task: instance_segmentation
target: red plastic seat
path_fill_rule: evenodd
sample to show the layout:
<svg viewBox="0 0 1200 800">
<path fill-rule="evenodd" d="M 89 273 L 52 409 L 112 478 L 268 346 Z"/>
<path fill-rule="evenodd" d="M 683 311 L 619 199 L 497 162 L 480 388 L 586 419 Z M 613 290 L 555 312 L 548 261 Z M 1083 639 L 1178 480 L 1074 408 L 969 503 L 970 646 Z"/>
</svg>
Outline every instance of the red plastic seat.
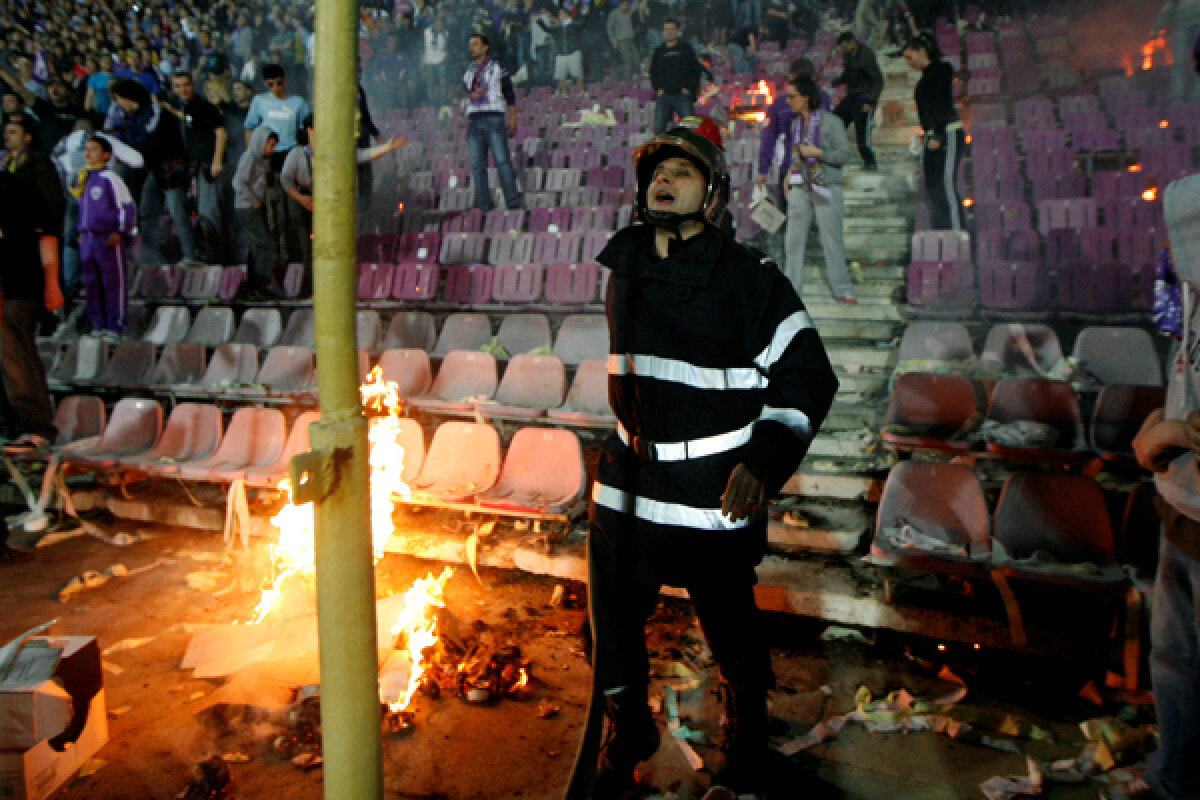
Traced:
<svg viewBox="0 0 1200 800">
<path fill-rule="evenodd" d="M 475 306 L 492 302 L 492 288 L 494 280 L 494 267 L 489 264 L 455 264 L 448 269 L 442 297 L 446 302 L 461 306 Z"/>
<path fill-rule="evenodd" d="M 396 264 L 393 271 L 392 292 L 393 299 L 405 301 L 429 300 L 436 297 L 440 279 L 440 267 L 431 261 L 411 261 Z"/>
<path fill-rule="evenodd" d="M 1165 406 L 1165 390 L 1157 386 L 1114 384 L 1104 387 L 1097 396 L 1093 410 L 1090 428 L 1092 448 L 1107 460 L 1133 459 L 1132 442 L 1148 415 Z"/>
<path fill-rule="evenodd" d="M 969 379 L 961 375 L 918 372 L 908 372 L 898 376 L 895 382 L 881 435 L 882 442 L 894 450 L 930 450 L 953 453 L 964 452 L 970 448 L 966 439 L 953 440 L 953 436 L 964 429 L 968 422 L 978 415 L 974 386 Z"/>
<path fill-rule="evenodd" d="M 1013 460 L 1053 461 L 1064 462 L 1078 461 L 1088 456 L 1084 425 L 1077 397 L 1073 388 L 1066 382 L 1046 379 L 1021 377 L 1000 379 L 993 391 L 986 419 L 1004 424 L 1027 420 L 1039 422 L 1053 427 L 1059 436 L 1053 448 L 1008 446 L 989 442 L 987 446 L 989 451 Z"/>
<path fill-rule="evenodd" d="M 356 295 L 359 301 L 377 301 L 388 300 L 391 296 L 394 265 L 386 263 L 363 263 L 359 265 L 359 270 Z"/>
<path fill-rule="evenodd" d="M 597 287 L 597 265 L 591 261 L 577 263 L 554 263 L 547 265 L 545 273 L 544 290 L 546 302 L 555 305 L 579 305 L 590 304 L 596 301 Z"/>
</svg>

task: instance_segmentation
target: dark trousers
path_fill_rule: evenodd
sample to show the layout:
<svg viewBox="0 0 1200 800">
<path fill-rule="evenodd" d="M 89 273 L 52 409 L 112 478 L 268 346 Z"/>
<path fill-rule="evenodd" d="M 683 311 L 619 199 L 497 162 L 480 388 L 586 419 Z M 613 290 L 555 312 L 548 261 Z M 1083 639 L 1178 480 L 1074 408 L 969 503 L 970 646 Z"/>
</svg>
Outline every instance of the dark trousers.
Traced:
<svg viewBox="0 0 1200 800">
<path fill-rule="evenodd" d="M 249 251 L 251 261 L 248 285 L 252 289 L 264 288 L 272 283 L 274 270 L 279 260 L 274 238 L 268 229 L 262 208 L 235 208 L 235 217 L 238 228 L 239 238 Z"/>
<path fill-rule="evenodd" d="M 922 166 L 926 193 L 930 204 L 933 228 L 939 230 L 963 230 L 965 217 L 964 208 L 956 187 L 956 175 L 966 147 L 964 130 L 960 129 L 948 131 L 942 146 L 936 149 L 924 148 Z"/>
<path fill-rule="evenodd" d="M 657 96 L 653 124 L 655 133 L 665 132 L 671 124 L 676 114 L 680 120 L 694 113 L 694 99 L 692 95 L 681 92 L 671 93 L 665 92 L 661 95 Z"/>
<path fill-rule="evenodd" d="M 595 579 L 588 589 L 596 622 L 597 664 L 605 690 L 628 687 L 644 691 L 648 683 L 649 661 L 645 636 L 645 624 L 658 603 L 660 586 L 637 581 L 615 547 L 599 543 L 608 538 L 594 526 L 589 535 L 597 538 L 588 546 Z M 762 615 L 756 604 L 753 592 L 756 576 L 751 568 L 737 568 L 739 572 L 685 587 L 691 597 L 698 620 L 723 678 L 736 688 L 765 691 L 773 685 L 773 675 Z"/>
<path fill-rule="evenodd" d="M 43 306 L 42 298 L 34 299 L 4 297 L 2 311 L 3 337 L 0 341 L 0 369 L 7 406 L 4 410 L 12 434 L 33 433 L 53 441 L 56 434 L 51 401 L 47 387 L 45 372 L 36 347 L 36 333 Z"/>
<path fill-rule="evenodd" d="M 871 114 L 862 108 L 868 101 L 862 98 L 855 98 L 847 97 L 842 100 L 833 111 L 842 120 L 846 127 L 854 125 L 858 149 L 865 167 L 870 168 L 876 166 L 876 159 L 870 144 L 870 124 Z"/>
</svg>

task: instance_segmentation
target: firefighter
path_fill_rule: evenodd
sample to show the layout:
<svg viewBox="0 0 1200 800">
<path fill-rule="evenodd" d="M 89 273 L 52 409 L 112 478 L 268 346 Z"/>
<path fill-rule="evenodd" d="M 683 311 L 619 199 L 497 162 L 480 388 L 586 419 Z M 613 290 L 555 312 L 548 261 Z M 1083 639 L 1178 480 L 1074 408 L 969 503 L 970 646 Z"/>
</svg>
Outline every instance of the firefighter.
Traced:
<svg viewBox="0 0 1200 800">
<path fill-rule="evenodd" d="M 648 662 L 644 628 L 663 584 L 687 589 L 727 691 L 726 766 L 715 779 L 742 792 L 761 791 L 767 756 L 767 693 L 774 679 L 760 613 L 753 594 L 756 567 L 766 551 L 767 502 L 795 471 L 828 411 L 838 385 L 818 333 L 786 276 L 769 260 L 735 242 L 715 224 L 729 199 L 729 179 L 719 128 L 710 118 L 690 117 L 636 149 L 633 155 L 637 184 L 636 209 L 640 222 L 617 232 L 597 259 L 612 270 L 605 307 L 610 331 L 609 395 L 619 426 L 603 445 L 590 505 L 591 616 L 595 639 L 596 688 L 602 691 L 609 726 L 592 797 L 620 798 L 635 786 L 634 766 L 656 752 L 660 734 L 647 706 Z"/>
</svg>

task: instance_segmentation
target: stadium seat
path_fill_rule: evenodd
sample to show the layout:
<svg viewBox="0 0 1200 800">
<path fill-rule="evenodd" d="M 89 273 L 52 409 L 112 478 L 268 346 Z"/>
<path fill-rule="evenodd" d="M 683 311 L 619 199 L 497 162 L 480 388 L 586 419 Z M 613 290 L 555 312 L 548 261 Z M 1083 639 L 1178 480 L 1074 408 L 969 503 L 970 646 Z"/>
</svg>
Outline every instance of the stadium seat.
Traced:
<svg viewBox="0 0 1200 800">
<path fill-rule="evenodd" d="M 370 310 L 358 310 L 356 314 L 356 339 L 358 348 L 365 351 L 374 352 L 378 347 L 379 343 L 383 336 L 382 322 L 378 311 Z"/>
<path fill-rule="evenodd" d="M 1003 312 L 993 316 L 1002 316 L 1005 311 L 1023 318 L 1029 318 L 1039 312 L 1046 313 L 1052 306 L 1049 283 L 1041 273 L 1037 263 L 1029 261 L 981 261 L 978 266 L 980 303 L 984 310 L 985 316 L 989 316 L 988 312 Z"/>
<path fill-rule="evenodd" d="M 396 264 L 393 271 L 392 294 L 393 299 L 405 301 L 416 301 L 429 300 L 436 297 L 440 281 L 440 267 L 431 261 L 409 261 Z"/>
<path fill-rule="evenodd" d="M 1152 386 L 1163 386 L 1159 357 L 1152 336 L 1142 328 L 1114 326 L 1093 326 L 1082 329 L 1075 342 L 1073 356 L 1078 359 L 1084 372 L 1103 384 L 1122 384 Z"/>
<path fill-rule="evenodd" d="M 1087 456 L 1087 443 L 1082 416 L 1074 389 L 1067 382 L 1033 377 L 1012 377 L 1000 379 L 992 393 L 987 419 L 1000 424 L 1007 424 L 1023 421 L 1033 421 L 1050 426 L 1057 434 L 1057 441 L 1049 447 L 1005 445 L 989 442 L 987 446 L 989 451 L 1008 459 L 1065 462 L 1079 460 Z"/>
<path fill-rule="evenodd" d="M 606 359 L 609 354 L 609 342 L 607 320 L 602 314 L 572 314 L 564 318 L 554 343 L 553 353 L 569 366 L 578 365 L 587 360 L 594 358 Z"/>
<path fill-rule="evenodd" d="M 359 264 L 356 296 L 359 301 L 382 301 L 391 299 L 394 264 L 369 262 Z"/>
<path fill-rule="evenodd" d="M 217 450 L 207 458 L 182 464 L 180 470 L 182 479 L 196 481 L 227 482 L 245 477 L 247 472 L 271 465 L 277 460 L 287 439 L 287 430 L 284 415 L 279 409 L 250 407 L 240 407 L 235 411 Z"/>
<path fill-rule="evenodd" d="M 460 306 L 476 306 L 491 303 L 493 294 L 492 289 L 494 279 L 494 267 L 489 264 L 456 264 L 448 268 L 443 294 L 445 302 Z"/>
<path fill-rule="evenodd" d="M 906 326 L 901 338 L 897 353 L 897 363 L 917 361 L 938 362 L 967 362 L 974 358 L 974 351 L 970 335 L 962 323 L 935 321 L 913 321 Z"/>
<path fill-rule="evenodd" d="M 594 231 L 584 234 L 579 260 L 587 262 L 595 262 L 597 258 L 607 244 L 612 235 L 610 231 Z"/>
<path fill-rule="evenodd" d="M 596 358 L 583 361 L 578 365 L 564 404 L 556 409 L 551 409 L 546 412 L 547 418 L 557 423 L 589 427 L 611 427 L 615 425 L 616 419 L 609 405 L 607 358 Z"/>
<path fill-rule="evenodd" d="M 970 262 L 958 261 L 934 261 L 914 260 L 909 264 L 907 272 L 907 299 L 915 314 L 928 313 L 933 309 L 955 313 L 963 313 L 975 303 L 974 267 Z"/>
<path fill-rule="evenodd" d="M 918 372 L 906 372 L 896 378 L 881 434 L 882 441 L 893 450 L 929 450 L 952 453 L 966 452 L 970 446 L 966 438 L 968 423 L 975 421 L 979 413 L 976 403 L 975 391 L 969 379 L 961 375 Z"/>
<path fill-rule="evenodd" d="M 315 348 L 315 324 L 314 311 L 310 308 L 297 308 L 291 312 L 278 344 L 287 346 L 304 347 L 311 349 Z"/>
<path fill-rule="evenodd" d="M 245 311 L 230 342 L 249 344 L 261 349 L 265 350 L 280 342 L 283 332 L 281 311 L 274 308 L 250 308 Z"/>
<path fill-rule="evenodd" d="M 581 500 L 587 481 L 581 446 L 577 435 L 570 431 L 533 427 L 526 427 L 518 431 L 512 438 L 498 478 L 492 488 L 476 495 L 476 502 L 485 507 L 515 510 L 529 509 L 541 512 L 562 513 L 569 510 Z"/>
<path fill-rule="evenodd" d="M 219 266 L 184 267 L 180 288 L 180 296 L 185 299 L 195 301 L 201 301 L 210 300 L 216 297 L 220 288 L 223 268 Z"/>
<path fill-rule="evenodd" d="M 383 350 L 394 348 L 416 348 L 428 352 L 433 350 L 437 340 L 437 333 L 434 318 L 431 313 L 422 311 L 402 311 L 393 315 L 383 339 L 379 346 Z"/>
<path fill-rule="evenodd" d="M 482 233 L 487 236 L 495 236 L 515 232 L 525 231 L 525 220 L 526 212 L 521 209 L 511 210 L 499 208 L 486 213 L 483 218 Z"/>
<path fill-rule="evenodd" d="M 423 231 L 403 234 L 397 244 L 395 254 L 395 263 L 400 264 L 411 262 L 437 262 L 442 251 L 442 238 L 440 233 Z M 476 237 L 468 240 L 481 249 L 485 243 L 478 234 L 458 234 L 459 237 Z M 461 250 L 461 242 L 457 247 Z M 481 256 L 475 260 L 483 260 Z"/>
<path fill-rule="evenodd" d="M 500 264 L 494 270 L 492 298 L 495 302 L 509 304 L 533 304 L 541 297 L 543 282 L 543 267 L 540 263 L 524 264 Z"/>
<path fill-rule="evenodd" d="M 984 569 L 990 554 L 990 517 L 979 478 L 968 465 L 919 461 L 901 461 L 891 468 L 885 483 L 876 516 L 875 535 L 870 547 L 870 560 L 877 564 L 939 573 L 968 574 Z M 915 532 L 942 542 L 948 546 L 923 548 L 906 546 L 904 538 L 880 534 L 884 531 L 901 531 L 907 525 Z"/>
<path fill-rule="evenodd" d="M 311 449 L 309 430 L 310 425 L 320 420 L 320 411 L 305 411 L 296 417 L 286 441 L 277 458 L 269 464 L 253 467 L 246 470 L 244 479 L 247 486 L 259 488 L 278 488 L 282 481 L 290 478 L 290 466 L 292 458 Z"/>
<path fill-rule="evenodd" d="M 1036 376 L 1045 375 L 1056 367 L 1064 356 L 1057 335 L 1048 325 L 1013 323 L 993 325 L 989 330 L 981 352 L 981 361 L 985 366 L 1007 375 L 1023 375 Z"/>
<path fill-rule="evenodd" d="M 98 386 L 121 387 L 136 387 L 145 385 L 149 376 L 155 365 L 155 347 L 150 341 L 126 340 L 118 344 L 104 368 L 94 382 Z"/>
<path fill-rule="evenodd" d="M 217 297 L 224 302 L 230 302 L 237 295 L 248 276 L 248 269 L 244 266 L 228 266 L 223 269 Z"/>
<path fill-rule="evenodd" d="M 158 389 L 195 382 L 203 376 L 206 368 L 206 353 L 204 344 L 192 342 L 174 342 L 165 346 L 153 368 L 145 380 L 146 385 Z"/>
<path fill-rule="evenodd" d="M 485 314 L 460 312 L 449 315 L 444 322 L 439 336 L 431 354 L 436 357 L 445 355 L 453 350 L 477 350 L 489 343 L 492 337 L 490 320 Z"/>
<path fill-rule="evenodd" d="M 583 240 L 581 235 L 576 233 L 562 233 L 549 232 L 535 234 L 531 258 L 534 263 L 544 264 L 562 262 L 568 262 L 580 260 L 580 252 Z"/>
<path fill-rule="evenodd" d="M 191 315 L 189 309 L 184 306 L 160 305 L 155 311 L 153 316 L 141 338 L 146 342 L 161 346 L 170 342 L 183 341 L 187 337 L 191 324 Z"/>
<path fill-rule="evenodd" d="M 266 389 L 268 395 L 273 397 L 293 396 L 310 392 L 315 385 L 314 356 L 310 348 L 300 346 L 278 345 L 269 350 L 253 382 Z M 247 387 L 229 390 L 239 394 L 260 394 L 260 389 Z"/>
<path fill-rule="evenodd" d="M 54 368 L 47 376 L 48 383 L 52 385 L 70 385 L 89 382 L 95 380 L 102 370 L 108 359 L 108 349 L 106 344 L 94 336 L 81 336 L 70 343 L 64 352 L 57 361 Z"/>
<path fill-rule="evenodd" d="M 244 385 L 252 383 L 259 369 L 258 348 L 252 344 L 231 342 L 220 345 L 215 349 L 206 369 L 198 383 L 177 385 L 176 390 L 182 393 L 196 393 L 207 394 L 221 391 L 226 388 Z"/>
<path fill-rule="evenodd" d="M 183 276 L 183 267 L 168 265 L 153 265 L 144 268 L 135 284 L 135 288 L 132 295 L 152 300 L 163 300 L 177 297 Z"/>
<path fill-rule="evenodd" d="M 493 399 L 476 403 L 476 410 L 486 419 L 531 420 L 562 404 L 566 387 L 565 371 L 562 362 L 557 357 L 522 353 L 513 356 L 506 367 Z"/>
<path fill-rule="evenodd" d="M 93 395 L 67 395 L 58 402 L 54 418 L 56 432 L 54 447 L 61 447 L 74 442 L 101 435 L 105 427 L 107 417 L 105 405 L 101 398 Z"/>
<path fill-rule="evenodd" d="M 395 383 L 399 397 L 406 398 L 425 395 L 429 393 L 432 383 L 432 372 L 428 352 L 422 349 L 410 348 L 393 348 L 384 350 L 380 355 L 378 365 L 381 370 L 383 380 Z"/>
<path fill-rule="evenodd" d="M 496 335 L 496 341 L 510 356 L 537 350 L 547 351 L 551 348 L 552 340 L 548 318 L 541 313 L 523 313 L 519 314 L 509 314 L 503 317 Z"/>
<path fill-rule="evenodd" d="M 491 353 L 474 350 L 453 350 L 444 357 L 428 394 L 409 398 L 409 404 L 414 408 L 433 413 L 471 413 L 477 401 L 493 398 L 498 384 L 498 372 L 495 358 Z"/>
<path fill-rule="evenodd" d="M 65 446 L 61 451 L 62 460 L 82 468 L 95 469 L 114 466 L 120 457 L 146 452 L 155 444 L 161 432 L 163 421 L 162 409 L 158 402 L 150 398 L 126 397 L 117 402 L 103 431 L 98 438 L 81 440 Z"/>
<path fill-rule="evenodd" d="M 1119 458 L 1132 459 L 1133 455 L 1132 442 L 1148 415 L 1165 406 L 1165 391 L 1161 386 L 1145 385 L 1111 384 L 1101 389 L 1093 408 L 1090 429 L 1092 448 L 1108 461 Z"/>
<path fill-rule="evenodd" d="M 571 209 L 564 205 L 551 208 L 544 207 L 532 209 L 529 213 L 527 231 L 533 234 L 566 232 L 570 226 Z"/>
<path fill-rule="evenodd" d="M 1120 288 L 1120 271 L 1117 265 L 1109 263 L 1068 263 L 1060 266 L 1057 275 L 1057 304 L 1060 310 L 1073 312 L 1102 322 L 1109 313 L 1122 308 Z"/>
<path fill-rule="evenodd" d="M 214 453 L 222 437 L 223 422 L 220 409 L 214 405 L 183 402 L 173 408 L 158 440 L 152 448 L 145 452 L 123 456 L 117 459 L 118 466 L 159 474 L 170 475 L 178 474 L 182 464 L 207 458 Z"/>
<path fill-rule="evenodd" d="M 467 502 L 476 494 L 485 493 L 495 485 L 500 473 L 501 455 L 499 436 L 492 425 L 457 421 L 445 421 L 438 427 L 428 448 L 420 472 L 411 484 L 414 490 L 412 502 Z"/>
<path fill-rule="evenodd" d="M 233 309 L 223 306 L 207 306 L 198 311 L 184 341 L 212 348 L 231 339 L 235 331 L 235 319 Z"/>
<path fill-rule="evenodd" d="M 491 243 L 488 250 L 488 264 L 521 263 L 528 263 L 535 260 L 533 256 L 534 234 L 530 233 L 505 233 L 491 238 Z M 532 215 L 539 209 L 535 209 L 531 211 Z"/>
</svg>

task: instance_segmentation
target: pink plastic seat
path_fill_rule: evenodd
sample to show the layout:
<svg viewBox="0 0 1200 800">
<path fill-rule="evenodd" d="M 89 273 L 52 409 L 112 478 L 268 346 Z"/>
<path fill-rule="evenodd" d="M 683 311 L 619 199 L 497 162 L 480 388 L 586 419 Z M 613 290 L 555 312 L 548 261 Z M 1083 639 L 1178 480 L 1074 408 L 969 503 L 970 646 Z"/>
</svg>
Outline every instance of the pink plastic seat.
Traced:
<svg viewBox="0 0 1200 800">
<path fill-rule="evenodd" d="M 402 311 L 393 315 L 389 323 L 387 330 L 379 347 L 384 350 L 394 348 L 415 348 L 430 352 L 434 347 L 437 340 L 436 326 L 432 313 L 420 311 Z"/>
<path fill-rule="evenodd" d="M 487 304 L 492 301 L 492 288 L 494 280 L 494 267 L 489 264 L 455 264 L 448 269 L 442 298 L 448 303 L 463 306 L 474 306 Z"/>
<path fill-rule="evenodd" d="M 178 475 L 181 464 L 210 457 L 215 451 L 222 437 L 223 422 L 220 409 L 214 405 L 184 402 L 177 405 L 171 412 L 156 445 L 146 452 L 117 458 L 119 466 L 162 475 Z"/>
<path fill-rule="evenodd" d="M 889 403 L 881 438 L 888 447 L 897 450 L 930 450 L 953 453 L 966 451 L 970 446 L 965 439 L 954 440 L 954 435 L 962 430 L 967 422 L 978 413 L 974 389 L 969 379 L 961 375 L 918 372 L 908 372 L 898 376 Z"/>
<path fill-rule="evenodd" d="M 220 300 L 228 302 L 234 299 L 243 284 L 247 279 L 247 268 L 243 266 L 228 266 L 223 269 L 217 295 Z"/>
<path fill-rule="evenodd" d="M 563 405 L 555 409 L 549 409 L 546 413 L 547 418 L 557 423 L 590 427 L 611 427 L 615 425 L 616 419 L 609 405 L 607 359 L 597 358 L 583 361 L 579 364 Z"/>
<path fill-rule="evenodd" d="M 396 264 L 393 271 L 392 296 L 395 300 L 411 301 L 429 300 L 436 297 L 440 279 L 440 267 L 431 261 L 420 262 L 411 261 Z"/>
<path fill-rule="evenodd" d="M 494 274 L 492 299 L 499 303 L 518 304 L 531 304 L 536 302 L 542 293 L 543 275 L 543 268 L 541 264 L 519 264 L 513 263 L 498 265 L 495 269 Z"/>
<path fill-rule="evenodd" d="M 284 415 L 280 410 L 269 408 L 241 407 L 235 411 L 217 451 L 207 458 L 181 465 L 180 474 L 184 480 L 226 482 L 245 477 L 247 472 L 273 464 L 278 458 L 288 437 Z"/>
<path fill-rule="evenodd" d="M 288 396 L 309 393 L 315 385 L 315 362 L 313 352 L 310 348 L 296 346 L 278 345 L 269 350 L 264 361 L 255 378 L 255 383 L 265 388 L 269 396 Z M 254 389 L 235 389 L 234 392 L 259 393 Z"/>
<path fill-rule="evenodd" d="M 994 535 L 1010 557 L 1016 559 L 1029 559 L 1040 553 L 1054 561 L 1005 566 L 1007 572 L 1025 577 L 1072 583 L 1122 583 L 1125 579 L 1116 556 L 1115 541 L 1103 494 L 1093 479 L 1081 475 L 1016 472 L 1006 480 L 995 511 Z M 1094 574 L 1066 571 L 1064 566 L 1084 563 L 1095 565 L 1099 570 Z"/>
<path fill-rule="evenodd" d="M 241 343 L 226 343 L 216 348 L 203 375 L 197 384 L 182 384 L 176 388 L 180 391 L 185 391 L 205 393 L 219 392 L 229 388 L 252 383 L 258 371 L 258 348 L 251 344 Z"/>
<path fill-rule="evenodd" d="M 95 382 L 97 385 L 131 387 L 144 385 L 155 365 L 155 347 L 150 341 L 126 340 L 119 344 Z"/>
<path fill-rule="evenodd" d="M 599 205 L 595 206 L 578 206 L 571 209 L 571 219 L 569 227 L 569 231 L 584 234 L 593 231 L 610 231 L 615 228 L 616 210 L 614 206 Z"/>
<path fill-rule="evenodd" d="M 579 260 L 587 262 L 595 262 L 600 253 L 607 244 L 612 234 L 608 231 L 592 231 L 584 234 L 582 248 L 580 254 Z"/>
<path fill-rule="evenodd" d="M 280 345 L 315 348 L 315 316 L 312 308 L 297 308 L 291 312 L 278 344 Z"/>
<path fill-rule="evenodd" d="M 475 404 L 477 411 L 488 419 L 511 419 L 531 420 L 562 404 L 566 387 L 565 369 L 558 357 L 523 353 L 514 356 L 508 363 L 493 399 Z"/>
<path fill-rule="evenodd" d="M 284 446 L 275 460 L 269 464 L 248 469 L 245 473 L 245 482 L 247 486 L 262 488 L 278 488 L 281 481 L 289 478 L 292 457 L 311 450 L 309 426 L 320 419 L 320 411 L 305 411 L 296 417 Z"/>
<path fill-rule="evenodd" d="M 205 348 L 201 343 L 177 342 L 166 345 L 163 349 L 157 362 L 145 380 L 146 386 L 164 388 L 180 384 L 192 383 L 202 377 L 206 368 L 206 357 Z"/>
<path fill-rule="evenodd" d="M 168 265 L 152 265 L 144 268 L 139 279 L 135 284 L 136 288 L 132 294 L 148 299 L 159 300 L 177 297 L 183 276 L 183 267 Z"/>
<path fill-rule="evenodd" d="M 526 212 L 522 209 L 508 210 L 501 207 L 488 212 L 484 215 L 482 233 L 488 236 L 496 236 L 525 230 L 525 220 Z"/>
<path fill-rule="evenodd" d="M 429 394 L 432 384 L 432 370 L 428 354 L 425 350 L 412 348 L 385 349 L 380 355 L 378 364 L 382 373 L 382 380 L 396 383 L 396 390 L 401 399 Z"/>
<path fill-rule="evenodd" d="M 410 397 L 409 404 L 415 408 L 433 413 L 470 413 L 477 401 L 490 399 L 494 396 L 498 383 L 498 372 L 495 358 L 491 353 L 474 350 L 452 350 L 443 359 L 428 395 Z"/>
<path fill-rule="evenodd" d="M 548 232 L 535 234 L 531 258 L 534 263 L 543 264 L 561 262 L 568 262 L 580 260 L 580 251 L 582 244 L 582 238 L 580 234 L 572 233 L 554 233 Z"/>
<path fill-rule="evenodd" d="M 553 354 L 559 357 L 566 365 L 578 365 L 589 359 L 606 359 L 609 353 L 609 341 L 607 319 L 601 314 L 573 314 L 564 318 L 554 343 Z"/>
<path fill-rule="evenodd" d="M 534 233 L 506 233 L 491 238 L 488 263 L 492 264 L 517 263 L 527 263 L 533 260 Z M 534 209 L 531 215 L 538 210 Z"/>
<path fill-rule="evenodd" d="M 549 232 L 554 233 L 565 232 L 570 226 L 571 209 L 564 205 L 551 208 L 544 207 L 532 209 L 529 213 L 529 219 L 527 229 L 531 234 L 539 234 Z"/>
<path fill-rule="evenodd" d="M 579 263 L 554 263 L 547 265 L 545 273 L 545 301 L 554 305 L 583 305 L 595 302 L 597 286 L 597 265 L 591 261 Z"/>
<path fill-rule="evenodd" d="M 549 350 L 552 343 L 549 320 L 543 313 L 522 313 L 520 314 L 509 314 L 503 317 L 496 335 L 496 342 L 511 356 L 536 350 Z"/>
<path fill-rule="evenodd" d="M 104 402 L 100 397 L 89 395 L 68 395 L 60 400 L 55 412 L 54 423 L 57 432 L 54 443 L 57 448 L 86 438 L 98 436 L 104 431 L 107 416 Z"/>
<path fill-rule="evenodd" d="M 967 574 L 986 565 L 990 550 L 990 521 L 986 501 L 978 477 L 969 466 L 921 461 L 902 461 L 892 468 L 885 483 L 876 516 L 876 533 L 870 548 L 870 558 L 873 563 L 939 573 Z M 907 525 L 950 546 L 946 552 L 931 553 L 898 548 L 887 538 L 880 536 L 879 531 L 901 528 Z"/>
<path fill-rule="evenodd" d="M 436 232 L 422 231 L 403 234 L 397 243 L 394 256 L 395 263 L 418 262 L 424 263 L 433 262 L 438 262 L 440 253 L 442 249 L 442 235 Z M 479 241 L 482 248 L 482 238 L 475 234 L 461 234 L 457 236 L 478 237 L 471 242 Z M 375 259 L 387 261 L 391 259 Z"/>
<path fill-rule="evenodd" d="M 914 233 L 912 237 L 912 261 L 971 262 L 971 237 L 966 231 L 932 230 Z"/>
<path fill-rule="evenodd" d="M 477 208 L 470 208 L 465 210 L 449 213 L 443 222 L 440 229 L 443 234 L 454 233 L 478 233 L 483 232 L 483 212 Z"/>
<path fill-rule="evenodd" d="M 495 485 L 500 473 L 501 455 L 499 435 L 491 425 L 451 420 L 444 422 L 438 427 L 428 448 L 419 474 L 411 484 L 414 490 L 413 503 L 469 501 L 476 494 L 485 493 Z"/>
<path fill-rule="evenodd" d="M 127 397 L 121 399 L 115 406 L 102 434 L 96 439 L 84 439 L 64 447 L 61 452 L 63 461 L 79 467 L 91 469 L 114 466 L 120 457 L 146 452 L 156 443 L 162 429 L 163 419 L 162 409 L 157 401 L 147 398 Z"/>
<path fill-rule="evenodd" d="M 528 509 L 538 512 L 563 513 L 579 502 L 586 484 L 586 473 L 579 439 L 573 431 L 528 427 L 518 431 L 511 440 L 498 480 L 490 490 L 476 495 L 476 501 L 482 506 L 512 510 Z"/>
</svg>

